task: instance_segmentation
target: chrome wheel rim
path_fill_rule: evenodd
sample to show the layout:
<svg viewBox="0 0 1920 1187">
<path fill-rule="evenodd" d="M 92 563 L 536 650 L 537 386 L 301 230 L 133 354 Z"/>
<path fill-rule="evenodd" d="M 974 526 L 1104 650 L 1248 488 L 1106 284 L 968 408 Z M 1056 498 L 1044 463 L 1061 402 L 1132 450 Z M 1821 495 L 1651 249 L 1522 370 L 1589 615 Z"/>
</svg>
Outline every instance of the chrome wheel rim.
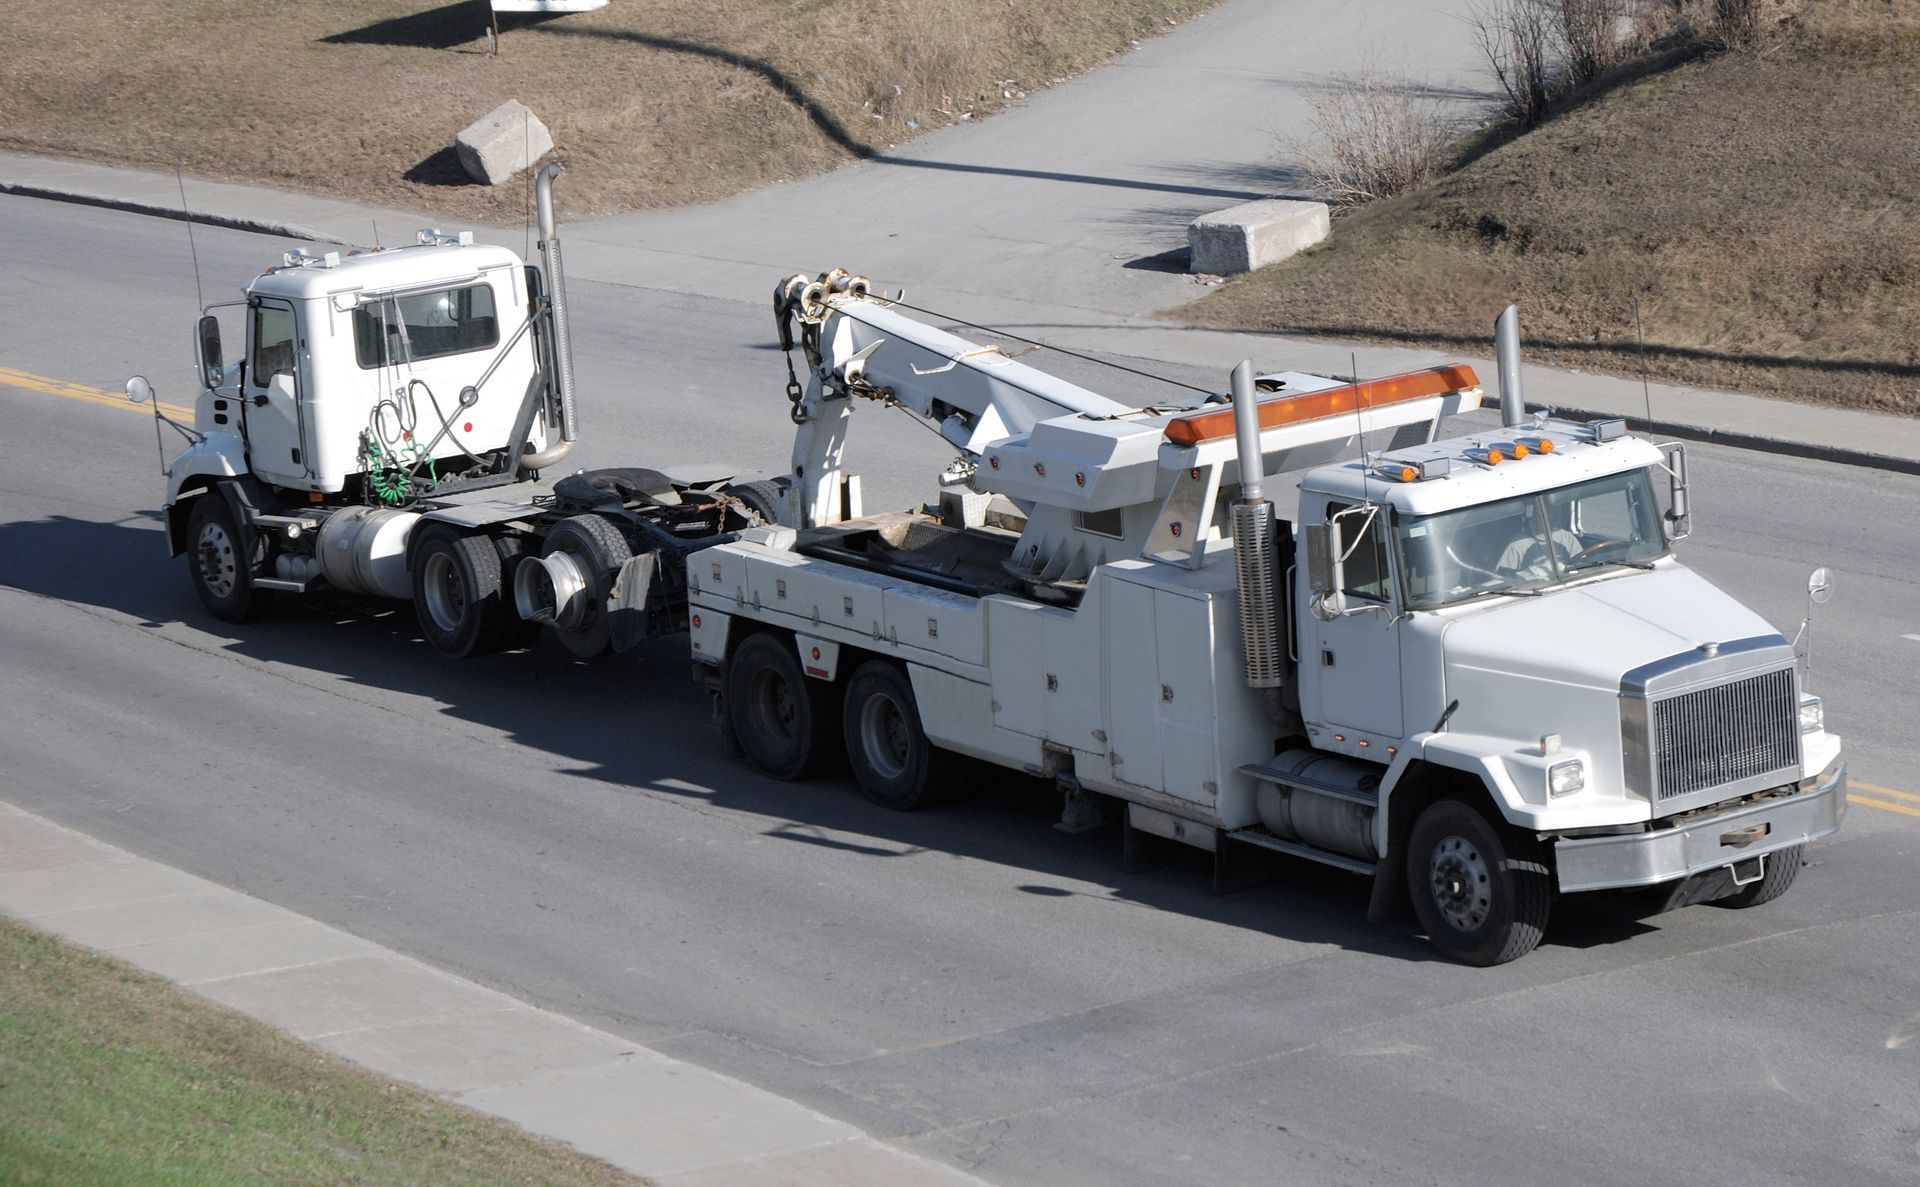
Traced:
<svg viewBox="0 0 1920 1187">
<path fill-rule="evenodd" d="M 236 552 L 232 539 L 221 524 L 208 523 L 203 526 L 198 539 L 197 557 L 200 574 L 208 591 L 216 598 L 229 597 L 237 587 L 239 575 Z"/>
<path fill-rule="evenodd" d="M 883 693 L 877 693 L 867 698 L 861 709 L 860 730 L 864 754 L 871 769 L 882 778 L 889 781 L 900 778 L 906 773 L 911 758 L 912 744 L 910 725 L 902 708 L 893 698 Z"/>
<path fill-rule="evenodd" d="M 442 632 L 454 632 L 464 619 L 467 603 L 466 592 L 458 568 L 447 554 L 436 552 L 427 558 L 424 570 L 422 587 L 426 609 L 435 627 Z"/>
<path fill-rule="evenodd" d="M 1448 835 L 1435 846 L 1429 861 L 1429 874 L 1433 899 L 1443 918 L 1457 931 L 1472 932 L 1485 924 L 1491 912 L 1492 890 L 1489 867 L 1485 858 L 1470 841 L 1456 835 Z"/>
</svg>

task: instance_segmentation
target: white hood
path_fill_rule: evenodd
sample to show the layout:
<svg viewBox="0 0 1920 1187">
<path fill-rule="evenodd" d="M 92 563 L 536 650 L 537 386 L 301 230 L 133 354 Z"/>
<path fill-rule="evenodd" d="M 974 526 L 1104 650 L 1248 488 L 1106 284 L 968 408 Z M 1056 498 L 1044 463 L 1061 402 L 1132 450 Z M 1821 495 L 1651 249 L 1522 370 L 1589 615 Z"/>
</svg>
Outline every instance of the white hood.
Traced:
<svg viewBox="0 0 1920 1187">
<path fill-rule="evenodd" d="M 1778 634 L 1765 620 L 1685 567 L 1669 563 L 1652 572 L 1626 570 L 1621 575 L 1527 598 L 1504 599 L 1456 619 L 1445 634 L 1443 643 L 1450 691 L 1457 675 L 1477 669 L 1618 693 L 1623 674 L 1645 664 L 1713 643 Z"/>
</svg>

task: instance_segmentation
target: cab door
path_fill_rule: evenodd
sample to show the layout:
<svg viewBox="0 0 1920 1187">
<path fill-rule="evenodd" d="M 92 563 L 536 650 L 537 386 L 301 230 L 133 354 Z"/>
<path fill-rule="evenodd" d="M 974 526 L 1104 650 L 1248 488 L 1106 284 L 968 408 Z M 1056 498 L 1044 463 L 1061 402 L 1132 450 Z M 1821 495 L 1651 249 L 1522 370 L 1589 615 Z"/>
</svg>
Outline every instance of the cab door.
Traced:
<svg viewBox="0 0 1920 1187">
<path fill-rule="evenodd" d="M 1392 739 L 1404 737 L 1399 629 L 1389 546 L 1389 510 L 1382 506 L 1369 520 L 1358 514 L 1346 514 L 1340 523 L 1346 549 L 1343 591 L 1348 613 L 1327 621 L 1314 616 L 1308 608 L 1313 595 L 1302 584 L 1297 621 L 1301 624 L 1299 661 L 1303 715 L 1311 722 Z M 1312 509 L 1324 511 L 1321 523 L 1351 506 L 1341 501 L 1330 501 Z"/>
<path fill-rule="evenodd" d="M 305 485 L 310 475 L 310 462 L 303 437 L 301 363 L 305 352 L 293 303 L 275 298 L 255 298 L 250 304 L 248 330 L 249 355 L 243 394 L 243 408 L 252 471 L 263 479 L 283 485 Z"/>
</svg>

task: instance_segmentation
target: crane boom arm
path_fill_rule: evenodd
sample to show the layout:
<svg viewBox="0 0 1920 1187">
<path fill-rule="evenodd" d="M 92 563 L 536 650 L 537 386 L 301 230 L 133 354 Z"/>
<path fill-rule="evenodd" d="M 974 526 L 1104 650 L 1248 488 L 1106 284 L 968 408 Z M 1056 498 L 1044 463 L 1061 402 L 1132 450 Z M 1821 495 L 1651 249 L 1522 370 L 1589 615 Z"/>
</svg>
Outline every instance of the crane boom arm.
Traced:
<svg viewBox="0 0 1920 1187">
<path fill-rule="evenodd" d="M 1135 411 L 1129 406 L 1021 364 L 994 347 L 977 344 L 918 321 L 871 293 L 865 279 L 837 271 L 815 279 L 793 276 L 776 291 L 776 314 L 784 347 L 801 344 L 810 367 L 804 390 L 793 390 L 797 431 L 791 463 L 802 527 L 840 519 L 840 483 L 846 430 L 856 397 L 899 406 L 929 421 L 969 464 L 977 463 L 989 445 L 1027 435 L 1041 420 L 1078 415 L 1102 420 Z"/>
</svg>

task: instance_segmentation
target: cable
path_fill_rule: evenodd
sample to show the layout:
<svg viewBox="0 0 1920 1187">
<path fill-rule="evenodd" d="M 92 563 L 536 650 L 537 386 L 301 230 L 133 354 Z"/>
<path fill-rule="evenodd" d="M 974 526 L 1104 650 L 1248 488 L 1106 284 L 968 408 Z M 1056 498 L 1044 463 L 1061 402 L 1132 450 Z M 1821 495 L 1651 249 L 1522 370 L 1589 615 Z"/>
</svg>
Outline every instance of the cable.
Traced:
<svg viewBox="0 0 1920 1187">
<path fill-rule="evenodd" d="M 1141 377 L 1211 396 L 1219 394 L 1208 389 L 1103 359 L 965 320 L 951 315 L 911 304 L 903 300 L 886 298 L 874 293 L 872 299 L 883 304 L 894 305 L 980 331 L 1085 361 L 1105 366 Z"/>
</svg>

